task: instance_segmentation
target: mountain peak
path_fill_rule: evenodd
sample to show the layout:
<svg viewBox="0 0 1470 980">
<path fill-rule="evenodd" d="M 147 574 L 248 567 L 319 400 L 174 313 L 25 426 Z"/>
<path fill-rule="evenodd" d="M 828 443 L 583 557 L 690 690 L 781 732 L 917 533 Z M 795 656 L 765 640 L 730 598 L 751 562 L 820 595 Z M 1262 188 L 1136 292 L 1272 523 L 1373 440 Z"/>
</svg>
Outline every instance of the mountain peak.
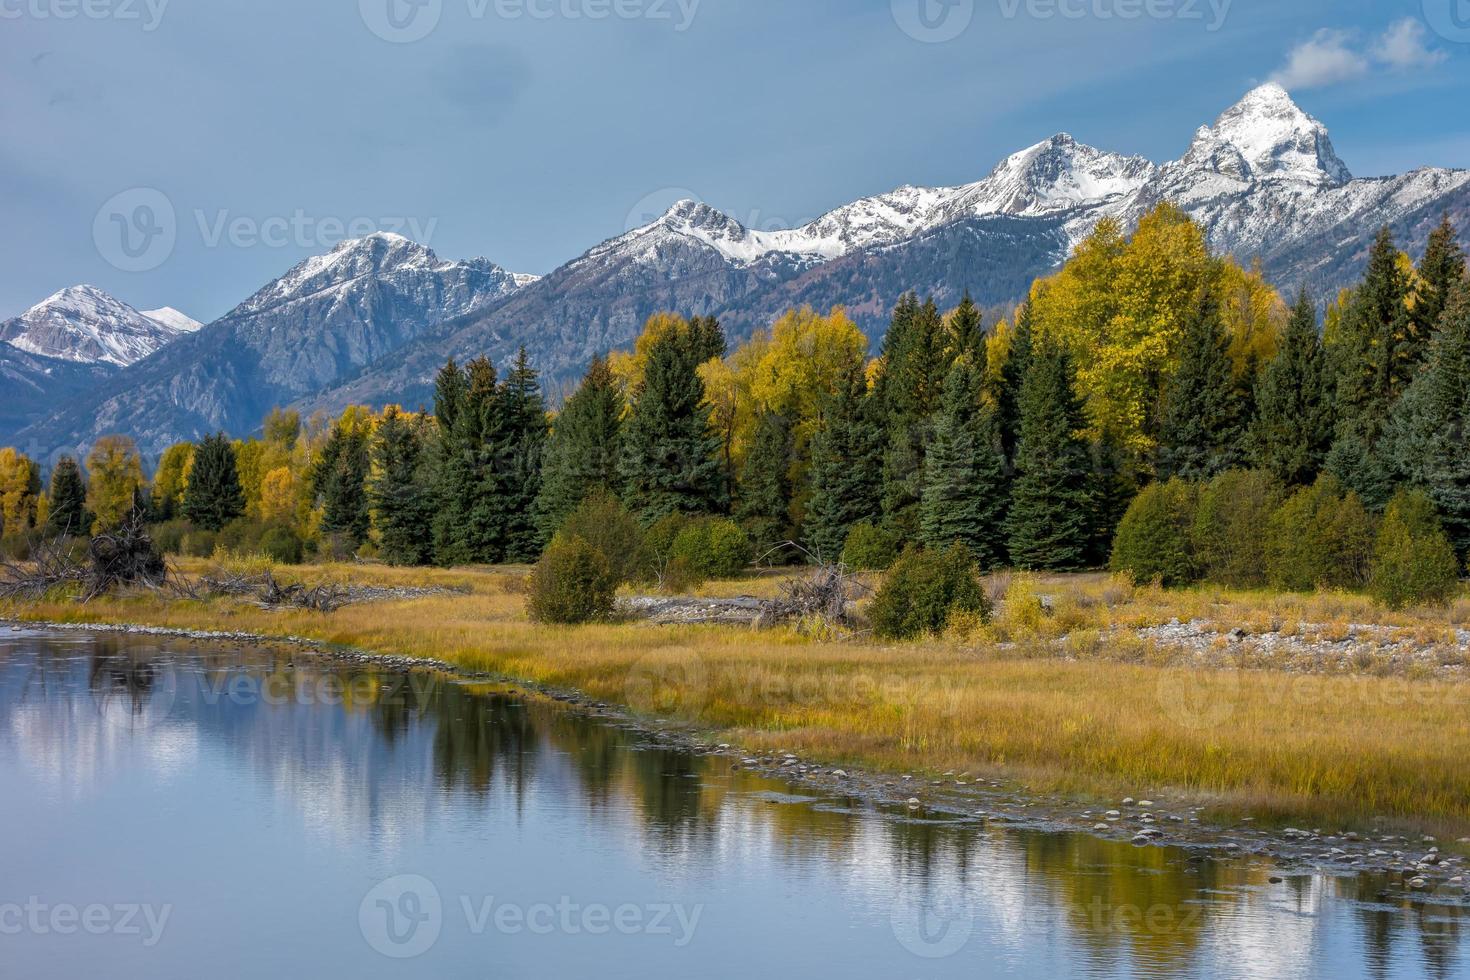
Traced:
<svg viewBox="0 0 1470 980">
<path fill-rule="evenodd" d="M 1352 180 L 1352 174 L 1334 151 L 1326 126 L 1299 108 L 1286 89 L 1273 81 L 1250 90 L 1241 100 L 1221 114 L 1213 126 L 1199 129 L 1184 162 L 1194 168 L 1217 172 L 1244 181 L 1293 181 L 1318 186 L 1340 186 Z"/>
<path fill-rule="evenodd" d="M 173 321 L 145 314 L 91 284 L 80 284 L 60 290 L 15 318 L 0 324 L 0 340 L 29 354 L 86 364 L 105 363 L 127 367 L 185 333 L 197 328 L 199 324 L 169 309 L 178 319 Z"/>
</svg>

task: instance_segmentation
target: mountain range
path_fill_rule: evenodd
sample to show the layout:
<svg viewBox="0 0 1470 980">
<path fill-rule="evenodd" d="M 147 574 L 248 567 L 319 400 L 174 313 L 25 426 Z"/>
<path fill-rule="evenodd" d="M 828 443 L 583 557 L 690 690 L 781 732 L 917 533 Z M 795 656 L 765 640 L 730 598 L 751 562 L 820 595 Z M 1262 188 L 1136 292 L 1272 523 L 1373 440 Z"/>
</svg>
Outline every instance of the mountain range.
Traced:
<svg viewBox="0 0 1470 980">
<path fill-rule="evenodd" d="M 1200 223 L 1215 251 L 1260 263 L 1268 279 L 1285 292 L 1304 285 L 1321 297 L 1357 278 L 1376 230 L 1388 224 L 1405 247 L 1419 247 L 1442 215 L 1470 228 L 1470 171 L 1426 168 L 1395 177 L 1353 178 L 1322 123 L 1302 111 L 1279 85 L 1255 88 L 1209 126 L 1200 127 L 1184 157 L 1164 164 L 1096 149 L 1061 133 L 1010 156 L 981 181 L 956 187 L 905 187 L 846 205 L 795 229 L 755 230 L 702 202 L 682 200 L 654 221 L 602 243 L 542 278 L 511 273 L 483 259 L 449 263 L 400 236 L 380 234 L 342 244 L 293 268 L 215 323 L 172 339 L 153 354 L 117 370 L 110 383 L 13 435 L 0 415 L 0 436 L 38 447 L 76 449 L 109 432 L 128 431 L 148 454 L 216 429 L 248 434 L 273 405 L 334 412 L 349 403 L 422 405 L 431 402 L 433 375 L 446 359 L 487 354 L 501 364 L 524 344 L 554 395 L 569 388 L 594 354 L 630 345 L 649 314 L 662 310 L 716 315 L 736 341 L 797 305 L 844 306 L 870 337 L 878 337 L 898 296 L 911 288 L 952 306 L 966 289 L 984 306 L 999 307 L 1021 298 L 1035 278 L 1053 271 L 1105 217 L 1129 226 L 1158 203 L 1171 200 Z M 0 376 L 36 368 L 12 363 L 31 352 L 10 342 L 16 354 L 0 353 Z M 102 341 L 87 350 L 135 349 Z"/>
</svg>

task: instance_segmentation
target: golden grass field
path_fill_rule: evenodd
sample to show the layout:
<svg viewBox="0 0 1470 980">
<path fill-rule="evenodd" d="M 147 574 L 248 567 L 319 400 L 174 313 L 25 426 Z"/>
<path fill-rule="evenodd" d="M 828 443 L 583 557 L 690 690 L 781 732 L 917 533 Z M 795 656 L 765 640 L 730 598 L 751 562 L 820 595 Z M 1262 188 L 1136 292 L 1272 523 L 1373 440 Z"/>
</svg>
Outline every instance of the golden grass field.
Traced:
<svg viewBox="0 0 1470 980">
<path fill-rule="evenodd" d="M 464 588 L 456 594 L 348 606 L 330 614 L 265 610 L 239 599 L 179 600 L 148 593 L 79 604 L 67 598 L 0 605 L 0 616 L 35 621 L 118 623 L 298 636 L 374 652 L 434 658 L 532 683 L 572 690 L 757 751 L 783 749 L 832 764 L 902 772 L 965 772 L 1086 799 L 1191 797 L 1227 813 L 1366 826 L 1373 817 L 1454 837 L 1470 831 L 1470 680 L 1456 679 L 1453 627 L 1470 613 L 1466 599 L 1444 610 L 1389 613 L 1351 595 L 1281 596 L 1204 588 L 1180 593 L 1134 587 L 1102 575 L 990 580 L 992 593 L 1010 595 L 993 623 L 910 644 L 812 639 L 791 630 L 619 623 L 570 628 L 536 625 L 524 613 L 523 569 L 397 570 L 371 564 L 280 570 L 282 579 Z M 1359 624 L 1378 624 L 1440 650 L 1438 671 L 1365 655 L 1309 673 L 1287 672 L 1267 658 L 1233 661 L 1223 646 L 1190 663 L 1133 632 L 1175 619 L 1203 619 L 1256 634 L 1280 628 L 1333 640 Z M 779 586 L 778 574 L 704 585 L 703 595 L 769 594 Z M 1050 613 L 1033 599 L 1038 592 L 1050 596 Z"/>
</svg>

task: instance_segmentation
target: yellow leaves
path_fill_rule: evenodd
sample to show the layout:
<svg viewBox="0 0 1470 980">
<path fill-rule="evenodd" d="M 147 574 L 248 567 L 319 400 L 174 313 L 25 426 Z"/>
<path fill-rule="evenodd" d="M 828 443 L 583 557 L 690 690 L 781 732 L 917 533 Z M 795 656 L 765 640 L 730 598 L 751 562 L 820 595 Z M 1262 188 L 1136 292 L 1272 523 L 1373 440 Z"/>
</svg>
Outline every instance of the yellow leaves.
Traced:
<svg viewBox="0 0 1470 980">
<path fill-rule="evenodd" d="M 131 438 L 119 435 L 101 437 L 94 445 L 86 460 L 88 479 L 87 507 L 95 517 L 94 529 L 98 531 L 116 527 L 130 511 L 135 492 L 144 485 L 140 456 Z"/>
<path fill-rule="evenodd" d="M 1229 260 L 1220 263 L 1218 288 L 1222 301 L 1222 316 L 1226 332 L 1230 339 L 1229 349 L 1235 376 L 1244 377 L 1249 371 L 1270 361 L 1276 354 L 1288 315 L 1287 306 L 1276 290 L 1265 281 L 1258 260 L 1248 272 Z"/>
<path fill-rule="evenodd" d="M 39 467 L 33 460 L 11 448 L 0 449 L 0 529 L 6 534 L 23 533 L 37 524 L 40 489 Z"/>
<path fill-rule="evenodd" d="M 289 466 L 280 466 L 266 473 L 260 483 L 258 508 L 261 521 L 267 523 L 291 523 L 296 516 L 300 496 L 295 475 Z"/>
<path fill-rule="evenodd" d="M 679 315 L 660 311 L 649 318 L 635 343 L 633 351 L 616 351 L 608 356 L 609 367 L 622 384 L 625 396 L 631 395 L 642 383 L 650 352 L 659 341 L 673 333 L 689 331 L 690 323 Z"/>
</svg>

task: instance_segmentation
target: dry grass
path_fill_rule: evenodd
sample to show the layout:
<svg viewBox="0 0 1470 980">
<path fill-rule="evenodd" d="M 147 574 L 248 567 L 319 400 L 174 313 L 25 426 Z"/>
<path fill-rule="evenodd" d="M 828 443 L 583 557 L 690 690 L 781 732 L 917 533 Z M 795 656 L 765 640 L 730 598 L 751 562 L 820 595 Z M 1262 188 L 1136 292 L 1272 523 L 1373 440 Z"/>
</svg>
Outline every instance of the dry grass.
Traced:
<svg viewBox="0 0 1470 980">
<path fill-rule="evenodd" d="M 346 607 L 328 616 L 304 611 L 266 611 L 236 600 L 172 601 L 153 595 L 109 598 L 83 606 L 66 600 L 0 606 L 0 614 L 35 620 L 144 623 L 168 627 L 287 634 L 374 651 L 441 659 L 531 682 L 583 691 L 591 697 L 706 730 L 756 751 L 783 749 L 839 763 L 894 770 L 967 771 L 1088 797 L 1184 794 L 1266 816 L 1355 819 L 1378 815 L 1456 833 L 1470 823 L 1470 684 L 1398 677 L 1298 675 L 1265 670 L 1201 670 L 1170 667 L 1171 655 L 1138 638 L 1105 636 L 1117 624 L 1157 625 L 1178 616 L 1263 628 L 1274 622 L 1371 623 L 1442 632 L 1455 622 L 1455 612 L 1387 613 L 1354 596 L 1297 597 L 1204 590 L 1171 594 L 1098 576 L 1014 579 L 1010 595 L 1020 601 L 987 626 L 968 625 L 939 640 L 897 645 L 817 642 L 790 632 L 622 623 L 573 628 L 542 627 L 526 620 L 519 583 L 525 569 L 430 571 L 351 565 L 306 568 L 294 573 L 304 581 L 464 588 L 468 593 Z M 774 589 L 779 575 L 705 585 L 702 595 L 761 594 Z"/>
</svg>

